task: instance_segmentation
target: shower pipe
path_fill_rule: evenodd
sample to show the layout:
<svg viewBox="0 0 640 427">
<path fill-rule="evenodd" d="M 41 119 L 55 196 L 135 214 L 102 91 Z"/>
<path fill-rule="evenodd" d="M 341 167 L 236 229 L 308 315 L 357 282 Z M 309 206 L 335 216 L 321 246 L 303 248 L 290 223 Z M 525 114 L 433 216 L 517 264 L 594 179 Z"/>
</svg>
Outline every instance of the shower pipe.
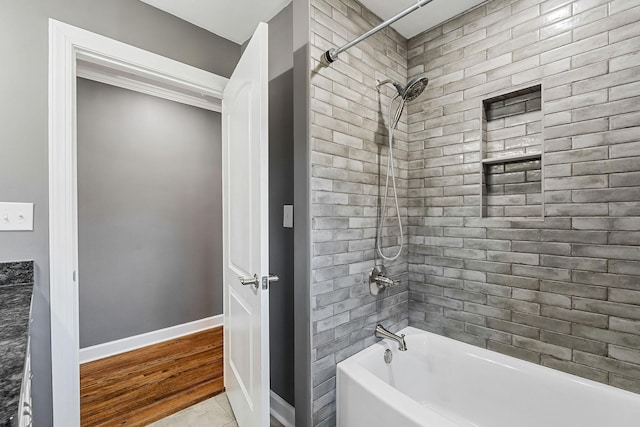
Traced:
<svg viewBox="0 0 640 427">
<path fill-rule="evenodd" d="M 323 53 L 321 57 L 321 61 L 323 65 L 327 66 L 334 62 L 338 59 L 338 55 L 390 25 L 409 14 L 434 0 L 421 0 L 393 17 L 368 31 L 352 41 L 338 48 L 332 48 Z"/>
</svg>

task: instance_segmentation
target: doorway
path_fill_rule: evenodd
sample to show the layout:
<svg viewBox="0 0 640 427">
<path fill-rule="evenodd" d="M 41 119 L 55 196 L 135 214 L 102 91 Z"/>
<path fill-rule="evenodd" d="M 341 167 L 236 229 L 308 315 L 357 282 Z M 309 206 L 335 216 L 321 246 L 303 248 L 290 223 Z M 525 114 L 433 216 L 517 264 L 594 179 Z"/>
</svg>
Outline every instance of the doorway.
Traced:
<svg viewBox="0 0 640 427">
<path fill-rule="evenodd" d="M 85 78 L 77 78 L 77 145 L 79 309 L 81 424 L 87 427 L 106 423 L 140 425 L 159 419 L 223 392 L 222 268 L 221 117 L 217 112 Z"/>
<path fill-rule="evenodd" d="M 50 99 L 50 133 L 49 137 L 50 175 L 50 290 L 53 410 L 54 426 L 80 426 L 79 395 L 79 381 L 78 250 L 78 221 L 75 197 L 77 193 L 76 166 L 77 162 L 76 139 L 76 83 L 78 64 L 83 63 L 91 64 L 96 69 L 106 69 L 117 81 L 132 82 L 142 91 L 174 94 L 167 96 L 191 97 L 221 110 L 222 94 L 228 79 L 174 61 L 54 20 L 50 20 L 50 73 L 49 77 Z"/>
<path fill-rule="evenodd" d="M 221 125 L 219 113 L 83 78 L 77 78 L 77 152 L 79 259 L 82 285 L 79 289 L 80 349 L 90 347 L 222 314 L 222 266 Z"/>
<path fill-rule="evenodd" d="M 72 426 L 79 425 L 79 363 L 78 280 L 78 221 L 75 197 L 77 193 L 76 167 L 78 158 L 76 146 L 75 111 L 76 81 L 78 64 L 85 62 L 99 68 L 105 68 L 119 80 L 133 82 L 139 91 L 167 97 L 189 97 L 198 102 L 203 102 L 221 110 L 221 102 L 228 79 L 203 71 L 56 21 L 50 20 L 50 170 L 50 206 L 51 318 L 54 425 Z"/>
</svg>

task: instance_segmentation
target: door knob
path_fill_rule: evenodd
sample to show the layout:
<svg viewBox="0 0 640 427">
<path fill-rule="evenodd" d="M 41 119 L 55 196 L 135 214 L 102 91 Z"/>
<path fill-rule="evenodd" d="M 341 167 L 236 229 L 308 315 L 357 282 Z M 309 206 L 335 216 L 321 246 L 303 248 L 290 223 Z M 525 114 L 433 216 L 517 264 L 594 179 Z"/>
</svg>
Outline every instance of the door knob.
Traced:
<svg viewBox="0 0 640 427">
<path fill-rule="evenodd" d="M 238 277 L 239 281 L 243 284 L 242 285 L 248 286 L 246 285 L 253 285 L 255 289 L 258 289 L 260 281 L 260 280 L 257 274 L 253 274 L 255 275 L 252 277 Z"/>
<path fill-rule="evenodd" d="M 263 276 L 262 279 L 262 289 L 266 290 L 267 289 L 269 288 L 269 283 L 271 282 L 275 282 L 279 281 L 279 277 L 276 275 L 270 274 L 267 276 Z"/>
</svg>

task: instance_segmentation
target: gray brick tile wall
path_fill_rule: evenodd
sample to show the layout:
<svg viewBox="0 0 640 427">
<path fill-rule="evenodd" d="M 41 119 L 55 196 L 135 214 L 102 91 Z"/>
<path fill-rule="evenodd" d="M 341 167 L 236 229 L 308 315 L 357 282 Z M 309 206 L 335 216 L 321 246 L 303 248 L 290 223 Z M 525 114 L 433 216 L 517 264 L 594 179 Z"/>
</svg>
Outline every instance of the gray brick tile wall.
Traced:
<svg viewBox="0 0 640 427">
<path fill-rule="evenodd" d="M 376 89 L 376 80 L 389 78 L 402 82 L 407 81 L 407 41 L 390 28 L 340 55 L 340 60 L 329 68 L 320 68 L 317 60 L 323 51 L 357 36 L 382 21 L 354 0 L 312 0 L 311 16 L 312 27 L 311 46 L 312 61 L 311 92 L 313 256 L 312 306 L 313 310 L 312 328 L 313 420 L 315 426 L 335 426 L 335 364 L 377 341 L 373 335 L 376 324 L 381 323 L 393 331 L 408 325 L 409 300 L 407 272 L 408 228 L 407 214 L 409 195 L 419 186 L 423 198 L 422 183 L 415 181 L 411 189 L 408 181 L 409 148 L 407 115 L 405 111 L 394 135 L 398 194 L 405 235 L 405 248 L 401 257 L 395 262 L 384 262 L 389 276 L 401 280 L 401 284 L 376 297 L 370 295 L 367 281 L 369 270 L 381 262 L 375 251 L 375 241 L 387 159 L 387 109 L 395 90 L 388 86 Z M 397 252 L 399 231 L 393 207 L 389 212 L 382 240 L 386 254 Z M 420 168 L 441 168 L 446 165 L 458 163 L 457 152 L 432 164 L 419 158 Z"/>
<path fill-rule="evenodd" d="M 439 271 L 410 275 L 409 316 L 411 324 L 533 362 L 634 391 L 640 390 L 640 360 L 639 293 L 640 289 L 640 190 L 640 103 L 638 97 L 640 79 L 638 10 L 640 1 L 579 0 L 575 1 L 495 0 L 408 41 L 409 78 L 424 72 L 435 84 L 453 80 L 462 98 L 444 104 L 436 91 L 431 91 L 409 112 L 409 129 L 420 128 L 423 132 L 410 148 L 409 181 L 421 178 L 429 192 L 409 194 L 409 206 L 443 206 L 439 193 L 457 181 L 477 182 L 468 175 L 479 174 L 476 160 L 469 156 L 458 163 L 471 163 L 468 171 L 449 174 L 439 167 L 429 172 L 435 179 L 425 178 L 418 160 L 430 158 L 436 164 L 445 149 L 454 152 L 472 141 L 474 128 L 466 121 L 480 116 L 481 101 L 492 91 L 503 91 L 522 84 L 542 84 L 544 104 L 544 221 L 508 221 L 477 218 L 478 210 L 468 209 L 473 199 L 466 196 L 457 207 L 468 233 L 456 230 L 456 235 L 463 236 L 462 246 L 454 250 L 423 227 L 410 227 L 409 271 L 420 272 L 424 245 L 445 264 L 450 260 L 464 261 L 460 271 L 484 272 L 486 276 L 462 281 L 462 290 L 487 296 L 470 298 L 468 293 L 452 292 Z M 500 202 L 517 203 L 523 200 L 507 196 L 506 186 L 525 183 L 522 176 L 491 166 L 493 174 L 486 184 L 490 194 Z M 437 47 L 444 36 L 448 45 L 460 49 L 463 78 L 437 62 L 442 50 L 426 50 L 426 43 Z M 502 142 L 522 131 L 517 124 L 511 129 L 499 121 L 487 122 L 488 152 L 504 149 Z M 464 122 L 443 142 L 428 137 L 462 110 Z M 409 224 L 428 224 L 447 211 L 408 210 Z M 465 79 L 486 90 L 467 90 Z M 458 36 L 453 29 L 464 28 Z M 442 151 L 426 150 L 438 146 Z M 446 206 L 456 210 L 455 202 Z"/>
<path fill-rule="evenodd" d="M 395 330 L 410 324 L 457 340 L 640 393 L 640 148 L 640 0 L 493 0 L 408 40 L 389 28 L 341 55 L 339 61 L 325 69 L 317 60 L 325 50 L 354 38 L 382 21 L 355 0 L 311 0 L 311 57 L 312 208 L 314 249 L 312 295 L 313 416 L 315 426 L 335 426 L 335 364 L 374 342 L 373 329 L 378 321 Z M 379 262 L 374 248 L 386 161 L 386 108 L 394 93 L 389 86 L 376 90 L 376 79 L 392 78 L 401 82 L 418 75 L 426 75 L 431 81 L 422 98 L 409 104 L 395 135 L 400 209 L 408 248 L 399 260 L 386 266 L 391 274 L 403 284 L 378 298 L 371 296 L 365 283 L 368 270 Z M 495 194 L 511 204 L 510 216 L 526 216 L 527 204 L 544 208 L 544 219 L 480 218 L 482 101 L 492 94 L 542 84 L 542 121 L 526 111 L 518 116 L 494 117 L 486 126 L 497 151 L 541 144 L 523 137 L 545 135 L 540 172 L 504 171 L 494 176 Z M 398 247 L 398 228 L 392 218 L 383 240 L 390 253 Z M 540 190 L 523 186 L 541 181 Z"/>
</svg>

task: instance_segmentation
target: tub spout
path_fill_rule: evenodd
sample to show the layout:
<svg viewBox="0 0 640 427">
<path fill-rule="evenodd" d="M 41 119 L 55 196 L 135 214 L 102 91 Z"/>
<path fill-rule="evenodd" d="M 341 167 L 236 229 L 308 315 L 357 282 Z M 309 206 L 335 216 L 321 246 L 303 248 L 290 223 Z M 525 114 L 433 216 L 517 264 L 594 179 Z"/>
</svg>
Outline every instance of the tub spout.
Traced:
<svg viewBox="0 0 640 427">
<path fill-rule="evenodd" d="M 375 331 L 375 337 L 385 339 L 390 339 L 397 342 L 399 347 L 397 348 L 401 351 L 406 351 L 407 349 L 405 338 L 404 334 L 399 335 L 392 333 L 382 326 L 383 325 L 377 324 Z"/>
</svg>

